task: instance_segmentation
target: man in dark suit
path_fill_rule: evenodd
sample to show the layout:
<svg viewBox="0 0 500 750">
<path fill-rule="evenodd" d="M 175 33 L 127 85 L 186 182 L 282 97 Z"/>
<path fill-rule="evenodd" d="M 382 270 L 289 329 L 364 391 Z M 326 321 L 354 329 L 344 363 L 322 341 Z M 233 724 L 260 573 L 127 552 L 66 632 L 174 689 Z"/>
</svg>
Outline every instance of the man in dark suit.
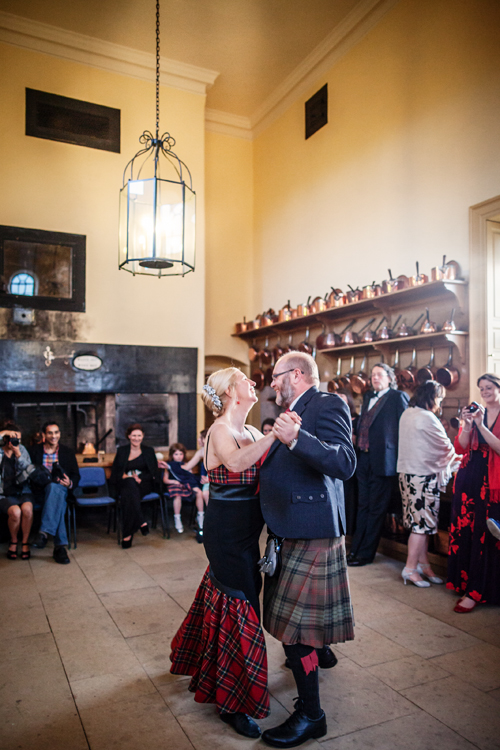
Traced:
<svg viewBox="0 0 500 750">
<path fill-rule="evenodd" d="M 371 563 L 375 556 L 394 486 L 397 462 L 399 430 L 399 422 L 401 415 L 407 408 L 409 399 L 405 393 L 398 391 L 394 370 L 384 363 L 377 363 L 372 369 L 371 376 L 372 390 L 365 394 L 357 429 L 357 439 L 358 461 L 357 469 L 358 491 L 358 505 L 355 530 L 350 553 L 347 559 L 348 566 L 361 566 Z"/>
<path fill-rule="evenodd" d="M 273 430 L 278 439 L 272 446 L 260 470 L 260 496 L 263 515 L 270 531 L 284 539 L 282 546 L 282 566 L 278 576 L 266 579 L 264 599 L 264 627 L 284 644 L 285 653 L 297 685 L 299 700 L 292 715 L 282 725 L 263 732 L 262 739 L 273 747 L 294 747 L 312 738 L 326 735 L 326 719 L 319 700 L 318 666 L 334 666 L 335 658 L 328 644 L 353 639 L 353 625 L 344 546 L 345 513 L 342 480 L 348 479 L 355 471 L 355 456 L 351 436 L 351 419 L 347 406 L 338 396 L 319 392 L 318 369 L 313 357 L 293 351 L 279 359 L 274 368 L 272 386 L 276 392 L 276 403 L 288 409 L 276 421 Z"/>
<path fill-rule="evenodd" d="M 48 535 L 54 536 L 54 549 L 53 556 L 55 561 L 60 564 L 70 564 L 70 559 L 66 550 L 68 542 L 65 520 L 68 496 L 79 483 L 80 476 L 75 453 L 67 446 L 60 444 L 60 426 L 54 421 L 44 423 L 41 430 L 43 442 L 30 449 L 32 461 L 35 466 L 44 467 L 51 473 L 52 479 L 43 489 L 35 493 L 35 497 L 43 502 L 40 530 L 35 539 L 33 546 L 41 549 L 46 547 Z"/>
</svg>

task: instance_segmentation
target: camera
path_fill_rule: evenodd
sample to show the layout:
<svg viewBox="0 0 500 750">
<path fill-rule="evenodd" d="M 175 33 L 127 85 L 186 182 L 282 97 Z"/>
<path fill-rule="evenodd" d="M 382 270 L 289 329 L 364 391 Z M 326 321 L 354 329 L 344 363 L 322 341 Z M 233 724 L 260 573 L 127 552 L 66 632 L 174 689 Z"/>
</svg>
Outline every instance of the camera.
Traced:
<svg viewBox="0 0 500 750">
<path fill-rule="evenodd" d="M 479 404 L 476 402 L 474 401 L 467 407 L 467 411 L 472 414 L 473 413 L 475 413 L 479 408 Z"/>
<path fill-rule="evenodd" d="M 55 462 L 52 467 L 51 480 L 54 482 L 58 480 L 64 479 L 65 475 L 64 471 L 63 470 L 58 462 Z"/>
<path fill-rule="evenodd" d="M 9 444 L 15 447 L 19 446 L 20 442 L 19 438 L 5 434 L 3 436 L 3 444 L 5 445 L 9 445 Z"/>
</svg>

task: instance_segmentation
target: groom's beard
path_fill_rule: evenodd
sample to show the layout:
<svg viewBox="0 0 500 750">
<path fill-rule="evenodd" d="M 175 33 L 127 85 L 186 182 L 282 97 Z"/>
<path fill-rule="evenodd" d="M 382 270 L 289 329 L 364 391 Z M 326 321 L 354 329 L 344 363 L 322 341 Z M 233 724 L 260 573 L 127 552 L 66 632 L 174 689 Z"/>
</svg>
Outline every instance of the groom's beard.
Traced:
<svg viewBox="0 0 500 750">
<path fill-rule="evenodd" d="M 288 408 L 295 399 L 295 394 L 291 385 L 290 380 L 289 374 L 283 375 L 282 381 L 279 392 L 277 393 L 276 400 L 277 405 L 286 408 Z"/>
</svg>

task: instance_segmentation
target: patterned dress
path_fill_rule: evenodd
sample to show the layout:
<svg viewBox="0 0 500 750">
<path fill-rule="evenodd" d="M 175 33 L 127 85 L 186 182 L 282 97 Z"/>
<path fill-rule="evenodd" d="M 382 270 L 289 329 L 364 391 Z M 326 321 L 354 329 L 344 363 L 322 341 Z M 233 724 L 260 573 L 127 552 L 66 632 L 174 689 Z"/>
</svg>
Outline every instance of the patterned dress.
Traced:
<svg viewBox="0 0 500 750">
<path fill-rule="evenodd" d="M 475 426 L 472 427 L 471 444 L 465 455 L 455 481 L 451 518 L 449 544 L 448 580 L 447 587 L 454 590 L 461 595 L 465 594 L 478 603 L 500 605 L 500 541 L 495 539 L 488 530 L 486 523 L 488 517 L 500 521 L 500 490 L 490 488 L 489 471 L 490 449 Z M 495 424 L 490 431 L 495 432 Z"/>
<path fill-rule="evenodd" d="M 204 522 L 204 543 L 209 563 L 190 610 L 172 642 L 171 673 L 192 676 L 189 688 L 196 702 L 216 704 L 219 711 L 245 713 L 256 719 L 265 718 L 270 712 L 267 682 L 267 660 L 264 635 L 260 623 L 259 595 L 261 587 L 261 578 L 257 564 L 260 557 L 259 539 L 264 523 L 261 512 L 258 492 L 259 466 L 255 464 L 242 473 L 229 472 L 223 465 L 209 472 L 210 494 Z"/>
</svg>

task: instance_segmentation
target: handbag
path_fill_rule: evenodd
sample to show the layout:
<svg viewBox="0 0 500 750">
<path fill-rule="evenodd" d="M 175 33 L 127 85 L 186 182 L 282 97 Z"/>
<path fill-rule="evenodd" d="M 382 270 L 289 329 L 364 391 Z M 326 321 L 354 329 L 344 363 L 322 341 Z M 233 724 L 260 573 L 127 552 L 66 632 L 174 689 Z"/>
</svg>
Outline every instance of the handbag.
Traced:
<svg viewBox="0 0 500 750">
<path fill-rule="evenodd" d="M 35 489 L 43 488 L 50 484 L 52 480 L 52 474 L 46 467 L 42 465 L 43 466 L 35 466 L 34 470 L 30 473 L 29 478 L 30 482 Z"/>
<path fill-rule="evenodd" d="M 284 539 L 272 533 L 269 533 L 264 554 L 264 556 L 259 560 L 258 565 L 260 573 L 263 573 L 270 577 L 278 577 L 282 566 L 282 544 Z"/>
</svg>

